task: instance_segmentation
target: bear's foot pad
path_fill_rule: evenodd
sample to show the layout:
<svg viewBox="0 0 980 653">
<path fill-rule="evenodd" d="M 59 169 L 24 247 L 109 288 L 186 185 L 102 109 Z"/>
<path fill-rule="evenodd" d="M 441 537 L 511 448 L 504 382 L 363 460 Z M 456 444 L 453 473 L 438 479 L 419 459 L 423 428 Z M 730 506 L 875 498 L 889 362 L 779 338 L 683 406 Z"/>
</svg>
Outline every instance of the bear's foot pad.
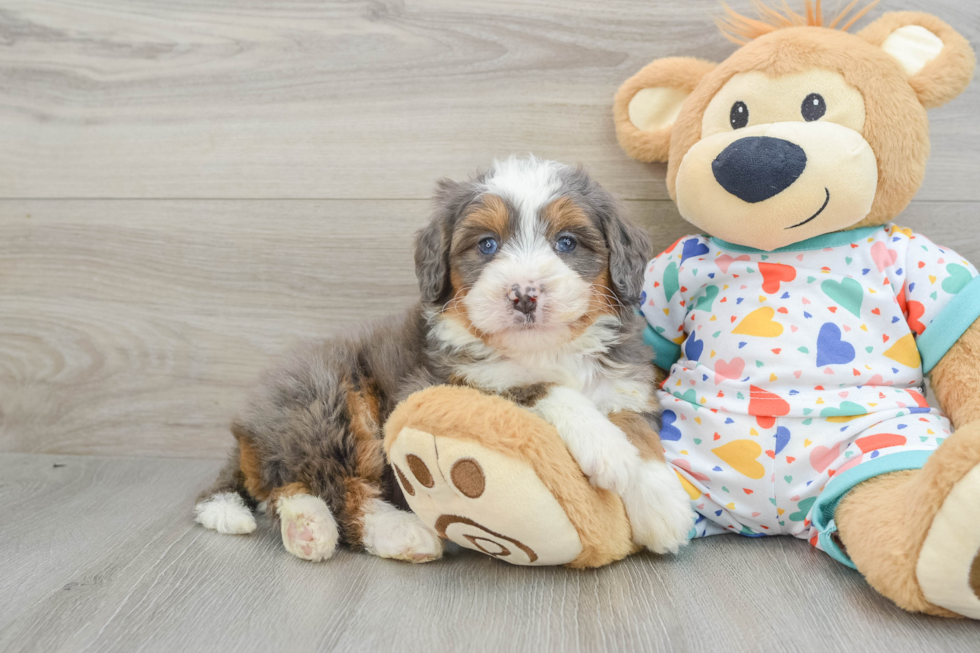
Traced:
<svg viewBox="0 0 980 653">
<path fill-rule="evenodd" d="M 980 465 L 977 465 L 952 488 L 935 517 L 922 547 L 916 567 L 916 576 L 925 597 L 930 602 L 964 616 L 980 620 Z"/>
<path fill-rule="evenodd" d="M 476 442 L 437 435 L 406 427 L 399 432 L 389 451 L 389 457 L 409 505 L 422 522 L 441 536 L 462 546 L 517 565 L 557 565 L 571 563 L 581 554 L 583 547 L 580 537 L 565 511 L 528 463 L 485 447 Z"/>
</svg>

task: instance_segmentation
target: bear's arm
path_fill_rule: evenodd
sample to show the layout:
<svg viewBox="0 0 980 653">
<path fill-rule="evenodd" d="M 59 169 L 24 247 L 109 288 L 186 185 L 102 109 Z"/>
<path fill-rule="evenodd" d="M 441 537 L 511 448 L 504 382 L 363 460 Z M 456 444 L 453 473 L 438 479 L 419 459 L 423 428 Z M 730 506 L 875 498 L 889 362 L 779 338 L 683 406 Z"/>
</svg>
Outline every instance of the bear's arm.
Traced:
<svg viewBox="0 0 980 653">
<path fill-rule="evenodd" d="M 955 428 L 980 419 L 980 318 L 966 330 L 932 370 L 930 374 L 931 385 L 942 410 L 950 419 Z"/>
</svg>

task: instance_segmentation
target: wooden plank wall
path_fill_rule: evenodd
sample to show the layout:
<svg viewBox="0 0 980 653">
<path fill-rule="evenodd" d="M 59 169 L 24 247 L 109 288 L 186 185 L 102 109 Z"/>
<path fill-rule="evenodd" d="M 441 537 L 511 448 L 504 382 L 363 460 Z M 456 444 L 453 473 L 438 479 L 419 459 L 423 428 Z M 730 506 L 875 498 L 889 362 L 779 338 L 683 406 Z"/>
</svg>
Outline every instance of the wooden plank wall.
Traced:
<svg viewBox="0 0 980 653">
<path fill-rule="evenodd" d="M 665 194 L 663 166 L 632 161 L 617 147 L 610 117 L 611 96 L 622 81 L 655 57 L 679 54 L 722 60 L 734 49 L 712 27 L 717 1 L 595 0 L 366 2 L 239 0 L 9 0 L 0 10 L 0 451 L 191 457 L 220 457 L 229 440 L 224 428 L 259 370 L 278 352 L 300 338 L 320 336 L 412 304 L 416 293 L 410 254 L 411 234 L 428 218 L 430 189 L 438 176 L 463 178 L 495 157 L 521 151 L 585 165 L 604 185 L 625 199 L 630 214 L 650 230 L 659 248 L 690 231 Z M 933 154 L 925 184 L 902 221 L 980 263 L 980 83 L 954 102 L 931 113 Z M 927 9 L 953 24 L 976 45 L 980 42 L 980 5 L 972 0 L 890 1 L 887 9 Z"/>
</svg>

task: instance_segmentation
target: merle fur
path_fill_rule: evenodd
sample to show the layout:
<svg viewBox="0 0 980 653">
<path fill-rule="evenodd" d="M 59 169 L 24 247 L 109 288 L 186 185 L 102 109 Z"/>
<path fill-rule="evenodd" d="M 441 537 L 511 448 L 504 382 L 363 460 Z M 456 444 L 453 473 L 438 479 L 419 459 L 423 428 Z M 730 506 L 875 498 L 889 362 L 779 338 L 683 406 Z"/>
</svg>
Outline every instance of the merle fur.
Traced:
<svg viewBox="0 0 980 653">
<path fill-rule="evenodd" d="M 375 437 L 382 439 L 381 426 L 399 402 L 412 393 L 433 385 L 458 382 L 454 372 L 463 354 L 445 351 L 433 337 L 429 319 L 443 308 L 450 295 L 450 248 L 454 227 L 481 194 L 486 172 L 465 183 L 441 180 L 436 186 L 435 211 L 428 225 L 415 236 L 415 266 L 422 301 L 405 314 L 362 326 L 343 336 L 301 345 L 264 373 L 244 409 L 231 425 L 236 436 L 246 438 L 259 456 L 263 485 L 269 490 L 299 481 L 327 503 L 339 524 L 341 542 L 359 548 L 359 530 L 351 527 L 345 499 L 344 479 L 357 477 L 357 450 L 346 399 L 347 389 L 370 389 L 379 399 L 380 417 Z M 621 303 L 617 342 L 604 357 L 608 365 L 634 365 L 640 378 L 647 376 L 654 383 L 650 354 L 642 340 L 643 321 L 634 310 L 639 300 L 644 265 L 652 249 L 647 234 L 626 220 L 617 201 L 579 168 L 564 168 L 565 193 L 584 209 L 606 238 L 612 281 Z M 247 492 L 239 465 L 239 449 L 236 444 L 214 484 L 200 495 L 199 501 L 222 492 L 238 492 L 252 508 L 258 501 Z M 378 486 L 380 498 L 408 509 L 390 466 L 385 464 L 386 471 Z M 541 383 L 502 393 L 521 404 L 534 403 L 542 394 Z M 646 415 L 654 428 L 659 428 L 658 414 Z"/>
</svg>

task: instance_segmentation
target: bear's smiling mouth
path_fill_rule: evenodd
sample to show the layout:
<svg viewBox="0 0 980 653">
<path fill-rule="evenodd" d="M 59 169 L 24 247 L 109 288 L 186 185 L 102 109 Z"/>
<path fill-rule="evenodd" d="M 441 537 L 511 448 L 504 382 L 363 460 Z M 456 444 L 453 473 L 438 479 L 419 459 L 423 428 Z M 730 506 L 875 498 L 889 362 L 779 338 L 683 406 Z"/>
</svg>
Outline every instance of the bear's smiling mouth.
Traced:
<svg viewBox="0 0 980 653">
<path fill-rule="evenodd" d="M 826 198 L 823 204 L 817 212 L 810 217 L 803 221 L 795 225 L 785 228 L 790 229 L 802 226 L 808 223 L 818 217 L 826 207 L 828 205 L 830 197 L 829 189 L 825 187 Z"/>
</svg>

